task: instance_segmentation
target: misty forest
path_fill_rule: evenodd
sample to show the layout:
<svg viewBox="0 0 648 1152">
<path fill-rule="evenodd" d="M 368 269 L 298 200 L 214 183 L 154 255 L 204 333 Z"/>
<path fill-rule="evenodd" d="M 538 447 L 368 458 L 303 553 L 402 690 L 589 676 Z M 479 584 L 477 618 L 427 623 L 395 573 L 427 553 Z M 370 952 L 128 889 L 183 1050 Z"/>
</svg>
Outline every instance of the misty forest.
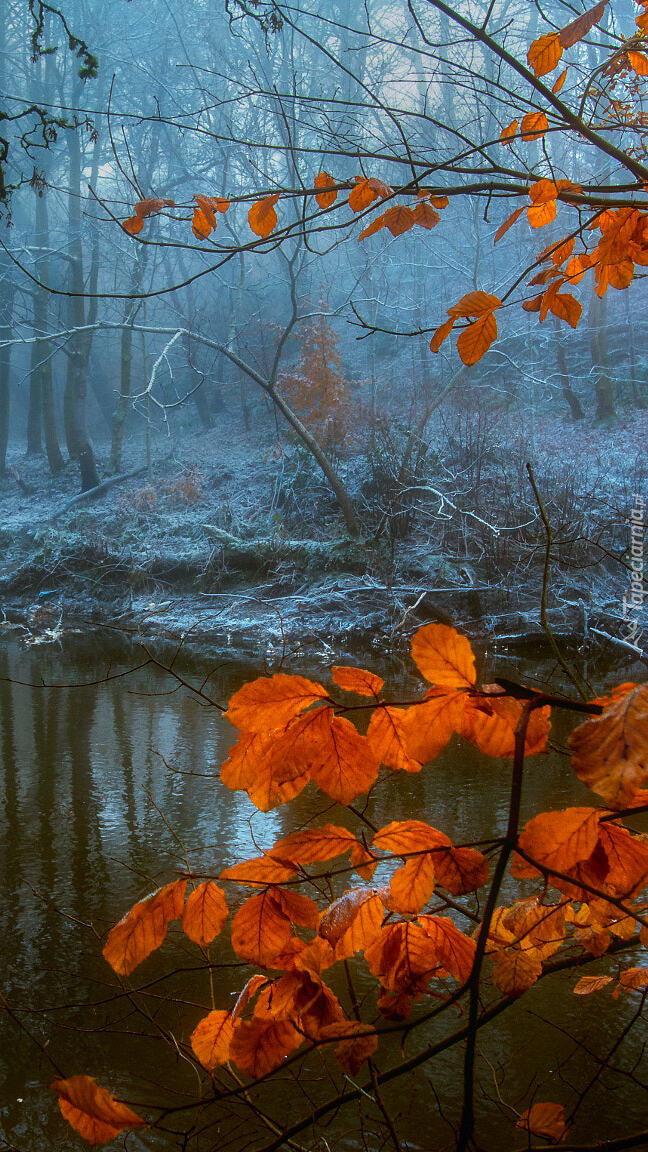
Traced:
<svg viewBox="0 0 648 1152">
<path fill-rule="evenodd" d="M 0 927 L 0 1152 L 59 1152 L 101 1144 L 137 1152 L 471 1152 L 648 1149 L 648 703 L 644 552 L 648 467 L 648 0 L 199 0 L 188 6 L 169 0 L 4 0 L 0 30 Z"/>
</svg>

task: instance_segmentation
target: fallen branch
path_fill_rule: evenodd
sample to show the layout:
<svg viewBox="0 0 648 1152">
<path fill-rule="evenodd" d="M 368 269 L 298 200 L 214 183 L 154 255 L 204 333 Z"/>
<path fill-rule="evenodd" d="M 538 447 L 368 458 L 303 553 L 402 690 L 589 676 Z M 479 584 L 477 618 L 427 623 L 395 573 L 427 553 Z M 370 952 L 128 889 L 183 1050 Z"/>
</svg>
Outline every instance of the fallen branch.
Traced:
<svg viewBox="0 0 648 1152">
<path fill-rule="evenodd" d="M 66 512 L 80 503 L 92 499 L 101 495 L 112 487 L 122 482 L 140 475 L 146 471 L 146 465 L 144 465 L 125 473 L 122 473 L 112 477 L 72 498 L 59 508 L 52 513 L 48 519 L 52 521 L 65 514 Z"/>
</svg>

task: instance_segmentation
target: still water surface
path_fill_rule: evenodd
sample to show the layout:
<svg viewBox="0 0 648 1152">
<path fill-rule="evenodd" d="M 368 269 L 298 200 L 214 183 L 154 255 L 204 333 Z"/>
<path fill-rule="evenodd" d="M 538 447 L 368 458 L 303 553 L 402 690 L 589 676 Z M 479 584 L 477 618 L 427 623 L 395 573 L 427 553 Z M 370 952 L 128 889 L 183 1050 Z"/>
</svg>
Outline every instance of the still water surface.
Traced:
<svg viewBox="0 0 648 1152">
<path fill-rule="evenodd" d="M 143 982 L 151 981 L 146 1019 L 135 1015 L 128 998 L 114 999 L 114 979 L 101 957 L 101 936 L 133 903 L 186 867 L 215 874 L 225 865 L 253 855 L 316 814 L 341 822 L 320 794 L 310 788 L 291 805 L 263 816 L 242 795 L 223 788 L 216 771 L 233 741 L 229 724 L 155 668 L 103 682 L 104 678 L 141 661 L 88 639 L 72 644 L 24 649 L 14 640 L 0 646 L 0 728 L 2 747 L 0 990 L 13 1015 L 0 1015 L 0 1148 L 34 1152 L 81 1147 L 59 1116 L 46 1085 L 58 1074 L 91 1073 L 123 1098 L 143 1105 L 169 1100 L 169 1084 L 181 1095 L 196 1090 L 196 1078 L 180 1051 L 159 1042 L 161 1029 L 183 1043 L 210 1006 L 211 987 L 198 950 L 180 938 L 171 940 L 141 968 Z M 594 1010 L 573 998 L 574 974 L 545 981 L 503 1015 L 480 1051 L 478 1096 L 484 1136 L 503 1148 L 525 1145 L 510 1121 L 535 1098 L 570 1103 L 592 1073 L 581 1046 L 591 1041 L 599 1052 L 611 1047 L 637 1002 L 618 1004 L 602 994 Z M 395 819 L 424 818 L 459 842 L 496 836 L 505 829 L 509 770 L 457 741 L 421 775 L 386 779 L 376 787 L 371 818 L 380 825 Z M 645 1027 L 633 1030 L 614 1057 L 622 1072 L 600 1074 L 578 1113 L 574 1137 L 584 1140 L 623 1134 L 647 1124 L 641 1045 L 648 1037 Z M 425 1066 L 423 1078 L 386 1092 L 412 1149 L 453 1146 L 452 1129 L 437 1116 L 434 1092 L 451 1124 L 460 1100 L 460 1061 L 454 1051 Z M 565 756 L 557 753 L 531 761 L 524 793 L 525 818 L 539 810 L 592 802 L 589 794 L 572 775 Z M 243 1128 L 234 1110 L 219 1131 L 209 1126 L 198 1147 L 246 1148 L 252 1136 L 262 1144 L 270 1136 Z M 213 669 L 206 691 L 223 703 L 238 685 L 263 671 L 230 664 Z M 222 951 L 212 958 L 230 965 L 215 972 L 215 1003 L 224 1008 L 245 978 L 232 955 Z M 179 1136 L 128 1135 L 129 1149 L 181 1148 Z M 329 1146 L 345 1146 L 346 1117 L 340 1116 L 328 1132 Z M 368 1111 L 365 1141 L 374 1148 L 383 1140 Z M 432 1025 L 406 1049 L 408 1055 L 437 1036 Z M 101 681 L 86 687 L 26 687 L 17 682 L 55 684 Z M 412 685 L 399 669 L 392 681 L 396 693 Z M 564 743 L 568 729 L 560 718 L 553 728 L 557 744 Z M 180 965 L 186 971 L 169 981 L 153 982 Z M 183 671 L 200 684 L 201 668 Z M 360 974 L 361 993 L 372 987 Z M 304 1097 L 295 1114 L 309 1111 Z M 168 1004 L 170 990 L 182 1003 Z M 604 970 L 605 960 L 586 971 Z"/>
</svg>

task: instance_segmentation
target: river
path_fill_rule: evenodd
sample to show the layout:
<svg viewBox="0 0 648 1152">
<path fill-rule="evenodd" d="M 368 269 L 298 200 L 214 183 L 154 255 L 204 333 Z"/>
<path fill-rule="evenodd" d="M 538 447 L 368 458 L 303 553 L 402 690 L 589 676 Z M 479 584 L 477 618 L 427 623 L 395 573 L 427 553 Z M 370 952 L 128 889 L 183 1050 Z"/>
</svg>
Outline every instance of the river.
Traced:
<svg viewBox="0 0 648 1152">
<path fill-rule="evenodd" d="M 162 1034 L 183 1043 L 210 1006 L 211 988 L 199 951 L 177 934 L 135 974 L 151 986 L 144 1014 L 115 992 L 115 980 L 101 956 L 101 936 L 142 896 L 172 879 L 189 864 L 194 871 L 216 874 L 224 866 L 253 855 L 316 814 L 345 822 L 311 786 L 292 804 L 263 815 L 242 795 L 223 788 L 217 770 L 233 740 L 233 730 L 217 711 L 154 666 L 120 676 L 144 657 L 135 649 L 127 655 L 118 643 L 92 636 L 26 648 L 14 637 L 0 646 L 0 724 L 2 750 L 0 991 L 9 1010 L 1 1016 L 0 1148 L 36 1152 L 82 1147 L 62 1120 L 48 1085 L 56 1076 L 86 1072 L 138 1107 L 175 1100 L 196 1089 L 196 1077 L 179 1049 L 159 1041 Z M 636 997 L 619 1002 L 601 992 L 595 1006 L 572 995 L 575 973 L 546 980 L 506 1012 L 480 1048 L 477 1101 L 484 1137 L 494 1139 L 504 1123 L 508 1133 L 499 1148 L 525 1146 L 509 1119 L 533 1098 L 571 1103 L 592 1074 L 585 1046 L 607 1051 L 636 1006 Z M 504 830 L 508 797 L 509 770 L 456 740 L 420 775 L 382 776 L 372 801 L 372 819 L 379 824 L 410 817 L 423 818 L 459 842 L 493 837 Z M 642 1044 L 648 1037 L 646 1026 L 633 1029 L 613 1059 L 623 1070 L 599 1074 L 578 1112 L 574 1135 L 583 1140 L 623 1134 L 645 1124 L 646 1094 L 642 1086 Z M 451 1124 L 456 1117 L 461 1086 L 458 1051 L 440 1057 L 390 1095 L 407 1148 L 453 1147 Z M 591 795 L 575 778 L 561 750 L 531 761 L 524 789 L 524 818 L 540 810 L 591 803 Z M 236 686 L 265 671 L 230 662 L 212 667 L 197 660 L 177 666 L 196 685 L 215 700 L 225 702 Z M 233 1106 L 215 1129 L 210 1122 L 194 1148 L 245 1149 L 270 1138 L 262 1123 L 256 1136 Z M 226 948 L 215 954 L 215 1002 L 224 1008 L 247 977 Z M 147 1132 L 127 1136 L 128 1149 L 181 1149 L 180 1136 Z M 305 1147 L 359 1147 L 356 1136 L 347 1144 L 348 1115 L 339 1115 L 325 1134 L 328 1145 L 303 1137 Z M 301 1116 L 320 1089 L 291 1082 L 281 1088 Z M 411 672 L 396 661 L 380 670 L 391 673 L 393 690 L 412 689 Z M 376 1120 L 366 1115 L 365 1142 L 372 1148 L 382 1139 Z M 552 732 L 556 746 L 563 746 L 570 726 L 559 717 Z M 619 668 L 603 673 L 596 687 L 628 678 Z M 372 983 L 360 972 L 359 988 L 369 996 Z M 610 967 L 604 959 L 586 970 L 597 973 Z M 425 1030 L 425 1043 L 437 1036 L 433 1024 Z M 497 669 L 511 677 L 509 659 Z M 446 1120 L 437 1115 L 435 1092 Z M 602 1132 L 602 1109 L 610 1116 Z"/>
</svg>

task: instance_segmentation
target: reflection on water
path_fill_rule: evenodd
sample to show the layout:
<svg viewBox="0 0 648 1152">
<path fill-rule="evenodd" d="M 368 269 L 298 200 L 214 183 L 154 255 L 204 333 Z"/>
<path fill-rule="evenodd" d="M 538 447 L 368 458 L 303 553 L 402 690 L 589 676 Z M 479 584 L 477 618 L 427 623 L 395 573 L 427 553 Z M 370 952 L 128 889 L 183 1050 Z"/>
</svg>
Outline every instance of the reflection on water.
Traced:
<svg viewBox="0 0 648 1152">
<path fill-rule="evenodd" d="M 152 987 L 145 1017 L 124 997 L 115 999 L 113 979 L 100 955 L 102 934 L 137 900 L 187 866 L 216 874 L 223 865 L 251 855 L 330 805 L 310 788 L 291 805 L 262 817 L 240 794 L 227 791 L 213 775 L 232 741 L 232 729 L 220 716 L 152 667 L 124 679 L 101 680 L 121 667 L 85 643 L 65 653 L 55 648 L 22 650 L 13 642 L 0 647 L 0 730 L 2 757 L 0 953 L 1 991 L 13 1014 L 2 1016 L 0 1147 L 29 1150 L 82 1147 L 70 1135 L 45 1089 L 51 1078 L 85 1071 L 102 1079 L 125 1099 L 155 1103 L 166 1099 L 175 1076 L 178 1091 L 195 1091 L 195 1076 L 169 1045 L 162 1056 L 159 1035 L 171 1031 L 182 1043 L 211 1004 L 210 983 L 197 950 L 181 939 L 171 942 L 142 969 L 149 982 L 179 966 L 197 970 Z M 534 1089 L 539 1099 L 562 1100 L 566 1083 L 580 1084 L 588 1073 L 582 1047 L 560 1030 L 566 1028 L 600 1051 L 613 1044 L 627 1006 L 604 1000 L 582 1026 L 571 993 L 574 978 L 545 982 L 502 1017 L 493 1036 L 481 1045 L 479 1094 L 493 1136 L 498 1130 L 500 1110 L 525 1108 Z M 388 774 L 375 789 L 371 818 L 378 824 L 410 817 L 424 818 L 458 841 L 488 838 L 504 830 L 509 769 L 455 742 L 430 768 L 393 786 Z M 557 754 L 534 761 L 525 786 L 524 813 L 590 801 L 589 793 L 572 777 L 566 758 Z M 417 1081 L 384 1092 L 393 1103 L 411 1147 L 430 1147 L 430 1138 L 453 1142 Z M 589 1096 L 597 1102 L 579 1136 L 596 1135 L 596 1118 L 612 1090 L 621 1132 L 642 1125 L 643 1096 L 630 1076 L 604 1072 Z M 458 1053 L 438 1058 L 424 1073 L 452 1117 L 460 1094 Z M 224 666 L 210 679 L 209 692 L 223 702 L 253 670 Z M 217 971 L 216 1004 L 224 1006 L 243 980 L 234 956 L 217 957 L 232 966 Z M 128 1136 L 129 1149 L 182 1147 L 177 1136 Z M 220 1138 L 229 1146 L 243 1148 L 253 1133 L 238 1132 L 239 1118 L 234 1107 Z M 617 1062 L 629 1069 L 643 1037 L 634 1031 Z M 96 682 L 84 688 L 24 687 L 19 682 Z M 560 719 L 553 731 L 558 744 L 565 741 L 568 729 Z M 343 1146 L 344 1124 L 329 1138 Z M 371 983 L 360 976 L 360 992 L 370 994 Z M 211 1129 L 202 1148 L 215 1147 Z M 424 1041 L 435 1039 L 435 1026 L 428 1027 Z M 172 988 L 183 1003 L 169 1003 Z M 511 1077 L 511 1052 L 518 1071 Z M 309 1109 L 305 1096 L 298 1112 Z"/>
</svg>

